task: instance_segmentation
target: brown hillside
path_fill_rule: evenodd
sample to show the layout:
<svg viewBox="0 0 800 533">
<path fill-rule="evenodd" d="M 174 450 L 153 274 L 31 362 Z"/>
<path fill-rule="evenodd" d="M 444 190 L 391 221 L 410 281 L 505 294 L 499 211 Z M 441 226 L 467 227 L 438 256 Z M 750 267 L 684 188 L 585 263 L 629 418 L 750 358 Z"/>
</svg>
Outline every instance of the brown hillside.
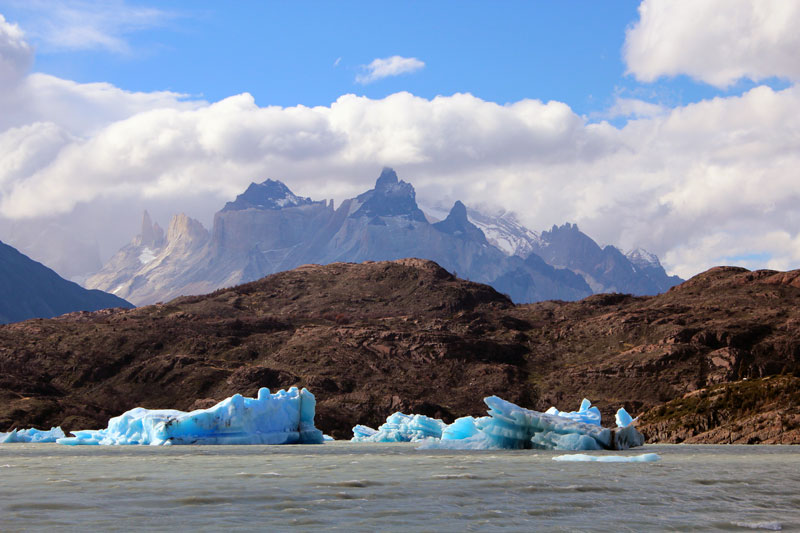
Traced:
<svg viewBox="0 0 800 533">
<path fill-rule="evenodd" d="M 643 431 L 657 441 L 746 442 L 800 442 L 799 432 L 791 430 L 798 412 L 795 377 L 800 375 L 800 272 L 749 271 L 725 267 L 712 269 L 657 297 L 596 295 L 579 302 L 545 302 L 518 307 L 487 286 L 457 279 L 431 261 L 411 260 L 357 264 L 309 265 L 205 296 L 179 298 L 168 303 L 136 309 L 74 314 L 50 320 L 34 320 L 0 327 L 0 428 L 63 425 L 64 430 L 105 426 L 108 418 L 135 406 L 187 409 L 204 406 L 238 392 L 251 395 L 262 385 L 274 389 L 295 385 L 308 387 L 318 398 L 317 426 L 337 437 L 349 437 L 355 423 L 376 425 L 396 409 L 446 418 L 484 413 L 483 396 L 494 394 L 528 407 L 574 409 L 585 395 L 602 409 L 606 422 L 620 404 L 642 417 Z M 689 417 L 692 394 L 728 397 L 725 403 L 703 403 L 703 419 Z M 785 422 L 780 425 L 750 421 L 761 406 Z M 734 407 L 744 377 L 751 381 L 747 410 Z M 782 393 L 774 393 L 773 381 L 756 379 L 781 374 L 786 384 Z"/>
</svg>

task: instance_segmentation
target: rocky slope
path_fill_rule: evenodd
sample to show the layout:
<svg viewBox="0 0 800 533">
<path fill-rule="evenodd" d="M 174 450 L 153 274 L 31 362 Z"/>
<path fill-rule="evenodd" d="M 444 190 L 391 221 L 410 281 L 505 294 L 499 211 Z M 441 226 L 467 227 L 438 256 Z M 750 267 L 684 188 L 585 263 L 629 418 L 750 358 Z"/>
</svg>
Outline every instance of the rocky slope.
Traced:
<svg viewBox="0 0 800 533">
<path fill-rule="evenodd" d="M 128 302 L 113 295 L 97 290 L 87 290 L 75 283 L 65 280 L 52 270 L 22 254 L 12 247 L 0 242 L 0 324 L 19 321 L 37 317 L 51 317 L 79 310 L 92 311 L 112 307 L 133 307 Z"/>
<path fill-rule="evenodd" d="M 795 426 L 798 409 L 796 389 L 800 365 L 800 271 L 784 273 L 727 268 L 712 269 L 659 296 L 595 295 L 578 302 L 545 302 L 516 306 L 490 287 L 458 279 L 431 261 L 411 260 L 357 264 L 310 265 L 208 295 L 179 298 L 169 303 L 128 310 L 81 313 L 0 327 L 0 431 L 13 427 L 62 425 L 67 429 L 104 426 L 108 418 L 134 406 L 188 409 L 207 405 L 237 392 L 253 395 L 259 387 L 307 386 L 318 397 L 318 427 L 338 437 L 347 437 L 354 423 L 377 425 L 390 413 L 399 410 L 451 419 L 463 415 L 484 413 L 483 396 L 494 394 L 533 409 L 574 409 L 585 395 L 601 408 L 606 422 L 622 404 L 632 413 L 642 415 L 642 428 L 652 440 L 667 442 L 799 442 Z M 786 383 L 739 409 L 734 399 L 717 405 L 706 399 L 701 411 L 692 403 L 694 396 L 737 398 L 744 379 L 749 383 Z"/>
<path fill-rule="evenodd" d="M 335 210 L 332 202 L 316 201 L 294 195 L 283 183 L 271 180 L 250 187 L 216 214 L 210 234 L 198 222 L 181 215 L 172 219 L 166 240 L 145 214 L 141 234 L 109 261 L 103 269 L 86 282 L 89 287 L 110 291 L 140 305 L 234 285 L 309 263 L 355 262 L 418 257 L 429 259 L 467 279 L 490 284 L 519 303 L 552 299 L 577 300 L 597 291 L 623 290 L 639 294 L 656 294 L 681 281 L 667 276 L 657 259 L 641 254 L 630 260 L 614 247 L 599 248 L 589 237 L 577 231 L 545 232 L 547 241 L 520 225 L 511 214 L 489 217 L 470 211 L 458 200 L 439 222 L 431 222 L 417 204 L 413 185 L 399 179 L 394 170 L 385 167 L 372 189 L 345 201 Z M 639 261 L 643 266 L 637 269 L 631 261 Z M 611 263 L 604 258 L 611 253 Z M 545 260 L 537 254 L 540 249 Z"/>
</svg>

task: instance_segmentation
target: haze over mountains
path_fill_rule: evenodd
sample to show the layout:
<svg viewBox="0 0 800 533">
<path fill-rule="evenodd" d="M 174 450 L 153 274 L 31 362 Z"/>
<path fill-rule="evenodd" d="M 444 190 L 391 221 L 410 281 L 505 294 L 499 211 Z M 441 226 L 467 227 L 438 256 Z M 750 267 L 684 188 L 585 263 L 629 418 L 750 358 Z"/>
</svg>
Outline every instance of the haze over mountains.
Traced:
<svg viewBox="0 0 800 533">
<path fill-rule="evenodd" d="M 317 201 L 295 195 L 282 182 L 270 180 L 251 186 L 216 214 L 210 233 L 201 223 L 182 214 L 173 216 L 166 233 L 145 214 L 141 233 L 115 255 L 98 273 L 88 279 L 87 286 L 108 291 L 139 305 L 168 300 L 181 295 L 202 294 L 303 265 L 386 260 L 415 257 L 433 260 L 448 270 L 470 280 L 487 283 L 521 303 L 553 299 L 576 300 L 598 292 L 621 292 L 641 295 L 661 293 L 682 280 L 666 274 L 655 256 L 640 250 L 627 255 L 611 245 L 601 248 L 574 225 L 566 224 L 538 234 L 520 225 L 512 215 L 490 216 L 469 209 L 457 201 L 441 221 L 428 217 L 418 206 L 413 185 L 399 179 L 393 169 L 384 168 L 373 188 L 334 207 L 333 201 Z"/>
</svg>

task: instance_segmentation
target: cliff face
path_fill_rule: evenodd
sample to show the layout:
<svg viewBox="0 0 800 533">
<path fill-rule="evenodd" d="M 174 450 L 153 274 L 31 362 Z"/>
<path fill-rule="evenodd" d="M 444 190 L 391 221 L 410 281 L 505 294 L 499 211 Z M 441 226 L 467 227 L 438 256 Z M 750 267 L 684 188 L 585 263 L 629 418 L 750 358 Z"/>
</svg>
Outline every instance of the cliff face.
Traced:
<svg viewBox="0 0 800 533">
<path fill-rule="evenodd" d="M 85 313 L 0 327 L 0 432 L 11 427 L 62 425 L 67 429 L 104 426 L 108 418 L 134 406 L 189 409 L 236 393 L 253 394 L 260 387 L 307 386 L 318 398 L 318 427 L 338 437 L 347 437 L 353 424 L 377 425 L 392 411 L 416 412 L 446 419 L 485 412 L 482 397 L 493 394 L 541 411 L 552 405 L 571 410 L 586 396 L 600 407 L 608 424 L 619 405 L 642 417 L 642 429 L 653 442 L 799 442 L 797 385 L 800 368 L 800 271 L 782 273 L 726 268 L 713 269 L 659 296 L 596 295 L 577 302 L 546 302 L 517 306 L 488 286 L 460 280 L 430 261 L 410 260 L 357 264 L 308 265 L 233 288 L 127 311 Z"/>
</svg>

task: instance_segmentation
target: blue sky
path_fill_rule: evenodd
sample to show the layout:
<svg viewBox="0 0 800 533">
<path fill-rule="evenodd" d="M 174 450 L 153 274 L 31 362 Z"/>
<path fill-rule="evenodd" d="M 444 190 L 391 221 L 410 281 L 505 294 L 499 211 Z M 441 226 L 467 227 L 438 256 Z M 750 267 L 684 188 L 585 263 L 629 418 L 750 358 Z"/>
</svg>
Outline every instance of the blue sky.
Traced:
<svg viewBox="0 0 800 533">
<path fill-rule="evenodd" d="M 347 92 L 379 99 L 402 90 L 427 98 L 464 92 L 492 102 L 507 103 L 529 98 L 566 102 L 575 112 L 596 121 L 618 96 L 635 98 L 672 107 L 719 95 L 740 94 L 755 85 L 744 80 L 724 91 L 683 76 L 663 78 L 654 83 L 639 83 L 626 70 L 622 55 L 626 29 L 638 19 L 638 1 L 623 0 L 613 2 L 581 1 L 560 2 L 522 1 L 491 3 L 453 0 L 432 2 L 255 2 L 127 2 L 126 10 L 156 10 L 143 20 L 113 28 L 109 22 L 98 21 L 98 28 L 116 31 L 127 47 L 123 51 L 89 42 L 70 46 L 54 43 L 41 2 L 0 2 L 0 11 L 26 29 L 37 49 L 34 70 L 81 82 L 108 82 L 127 90 L 144 92 L 170 90 L 213 101 L 244 92 L 252 94 L 260 106 L 328 105 Z M 395 55 L 417 58 L 426 65 L 419 71 L 360 85 L 355 78 L 371 60 Z M 776 88 L 787 84 L 774 79 L 765 81 Z"/>
<path fill-rule="evenodd" d="M 511 210 L 533 231 L 572 221 L 595 240 L 625 249 L 642 247 L 659 255 L 668 271 L 686 277 L 720 263 L 786 269 L 800 266 L 800 89 L 800 2 L 753 0 L 672 0 L 456 2 L 255 2 L 96 0 L 0 0 L 0 237 L 50 265 L 51 258 L 34 254 L 38 236 L 59 230 L 59 246 L 73 238 L 79 246 L 98 246 L 104 260 L 134 235 L 144 208 L 164 227 L 174 213 L 183 212 L 209 226 L 214 212 L 254 180 L 281 179 L 297 194 L 339 202 L 369 188 L 385 164 L 415 186 L 420 204 L 450 206 L 455 199 L 487 211 Z"/>
</svg>

